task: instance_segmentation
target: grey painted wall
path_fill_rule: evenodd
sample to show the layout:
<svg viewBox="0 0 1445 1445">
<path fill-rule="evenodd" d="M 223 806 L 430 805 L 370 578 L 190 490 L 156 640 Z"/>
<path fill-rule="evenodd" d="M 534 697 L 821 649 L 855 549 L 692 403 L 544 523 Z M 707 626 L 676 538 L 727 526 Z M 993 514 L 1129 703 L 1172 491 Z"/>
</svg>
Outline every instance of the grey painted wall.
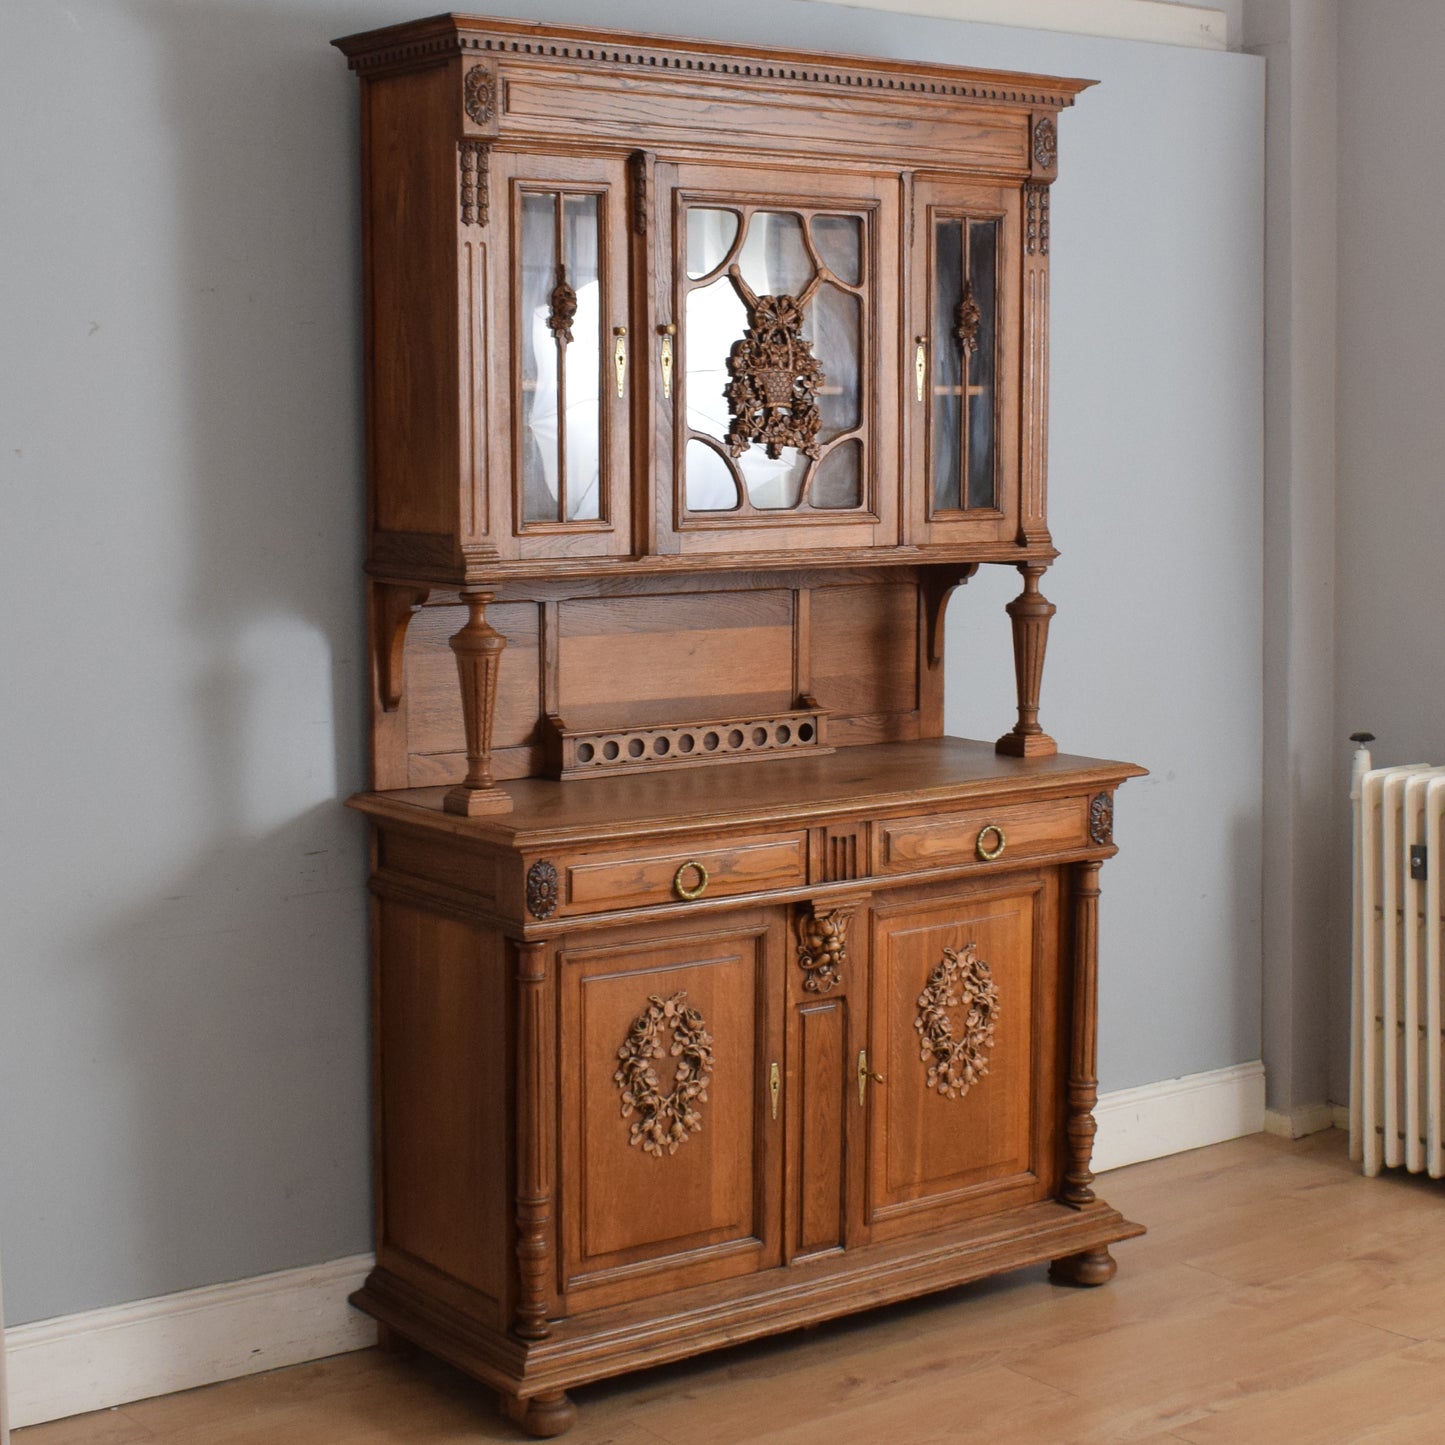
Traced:
<svg viewBox="0 0 1445 1445">
<path fill-rule="evenodd" d="M 1441 284 L 1442 239 L 1445 235 L 1445 190 L 1419 166 L 1445 143 L 1445 121 L 1427 86 L 1445 64 L 1445 8 L 1431 0 L 1343 0 L 1339 16 L 1339 177 L 1338 530 L 1336 735 L 1338 739 L 1335 921 L 1332 1098 L 1348 1098 L 1348 804 L 1344 802 L 1351 732 L 1365 727 L 1379 736 L 1373 752 L 1377 765 L 1445 759 L 1445 568 L 1440 560 L 1445 543 L 1445 410 L 1438 395 L 1445 370 L 1445 290 Z"/>
<path fill-rule="evenodd" d="M 338 802 L 362 780 L 359 361 L 355 85 L 327 39 L 418 12 L 397 0 L 9 0 L 0 64 L 0 223 L 5 264 L 0 269 L 0 603 L 5 617 L 0 752 L 7 762 L 0 902 L 0 1194 L 8 1321 L 16 1323 L 349 1254 L 368 1247 L 363 830 Z M 1063 176 L 1055 196 L 1053 519 L 1065 555 L 1046 587 L 1058 605 L 1043 718 L 1067 749 L 1140 759 L 1155 772 L 1123 793 L 1117 828 L 1126 853 L 1105 872 L 1102 1074 L 1110 1089 L 1248 1060 L 1259 1055 L 1260 364 L 1261 68 L 1256 59 L 834 9 L 800 0 L 735 0 L 728 7 L 658 0 L 512 0 L 480 10 L 1100 77 L 1063 126 Z M 951 608 L 953 730 L 995 736 L 1011 720 L 1004 615 L 1011 575 L 977 580 Z"/>
</svg>

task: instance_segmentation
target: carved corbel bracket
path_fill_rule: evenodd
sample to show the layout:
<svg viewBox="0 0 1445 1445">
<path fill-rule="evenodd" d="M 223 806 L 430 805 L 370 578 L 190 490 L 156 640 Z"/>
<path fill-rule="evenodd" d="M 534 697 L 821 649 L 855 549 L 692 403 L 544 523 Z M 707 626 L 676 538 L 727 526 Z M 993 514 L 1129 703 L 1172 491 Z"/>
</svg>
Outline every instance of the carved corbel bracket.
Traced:
<svg viewBox="0 0 1445 1445">
<path fill-rule="evenodd" d="M 378 693 L 384 712 L 394 712 L 400 705 L 403 690 L 405 638 L 410 621 L 429 596 L 429 590 L 401 584 L 372 582 L 372 632 Z"/>
<path fill-rule="evenodd" d="M 943 663 L 944 632 L 943 622 L 948 601 L 956 588 L 967 583 L 977 573 L 980 563 L 971 563 L 961 567 L 932 570 L 927 574 L 921 592 L 925 612 L 926 652 L 927 666 L 936 668 Z"/>
<path fill-rule="evenodd" d="M 797 921 L 799 941 L 798 961 L 804 975 L 802 986 L 806 992 L 822 994 L 830 992 L 843 982 L 843 971 L 847 961 L 847 933 L 855 909 L 850 905 L 819 908 L 815 905 L 800 914 Z"/>
</svg>

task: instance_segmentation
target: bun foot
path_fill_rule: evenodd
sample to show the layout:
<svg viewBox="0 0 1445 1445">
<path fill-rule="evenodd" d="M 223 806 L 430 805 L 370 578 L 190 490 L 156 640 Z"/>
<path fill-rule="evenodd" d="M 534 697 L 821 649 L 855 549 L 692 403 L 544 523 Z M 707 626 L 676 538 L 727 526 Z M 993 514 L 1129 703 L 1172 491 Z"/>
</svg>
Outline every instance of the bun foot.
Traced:
<svg viewBox="0 0 1445 1445">
<path fill-rule="evenodd" d="M 552 1438 L 564 1434 L 576 1422 L 576 1408 L 565 1393 L 560 1391 L 524 1399 L 503 1396 L 503 1407 L 508 1417 L 534 1438 Z"/>
<path fill-rule="evenodd" d="M 1117 1270 L 1117 1265 L 1106 1246 L 1055 1260 L 1051 1263 L 1049 1274 L 1052 1282 L 1082 1287 L 1092 1287 L 1104 1284 L 1113 1278 Z"/>
</svg>

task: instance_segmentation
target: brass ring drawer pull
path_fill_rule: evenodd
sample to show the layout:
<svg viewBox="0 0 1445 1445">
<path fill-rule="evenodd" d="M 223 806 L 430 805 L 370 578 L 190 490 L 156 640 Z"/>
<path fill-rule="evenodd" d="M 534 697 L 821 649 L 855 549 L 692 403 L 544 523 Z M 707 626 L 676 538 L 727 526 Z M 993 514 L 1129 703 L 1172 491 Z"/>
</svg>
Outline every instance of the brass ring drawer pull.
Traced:
<svg viewBox="0 0 1445 1445">
<path fill-rule="evenodd" d="M 706 890 L 709 880 L 709 872 L 700 861 L 690 860 L 680 866 L 674 875 L 673 884 L 674 891 L 681 899 L 692 900 L 701 897 Z M 696 873 L 696 885 L 690 888 L 686 885 L 684 879 L 690 870 Z"/>
<path fill-rule="evenodd" d="M 976 842 L 976 850 L 979 858 L 985 861 L 995 860 L 1003 854 L 1006 846 L 1006 837 L 1002 828 L 995 824 L 989 824 L 980 830 Z M 995 841 L 991 845 L 986 841 L 992 834 Z"/>
</svg>

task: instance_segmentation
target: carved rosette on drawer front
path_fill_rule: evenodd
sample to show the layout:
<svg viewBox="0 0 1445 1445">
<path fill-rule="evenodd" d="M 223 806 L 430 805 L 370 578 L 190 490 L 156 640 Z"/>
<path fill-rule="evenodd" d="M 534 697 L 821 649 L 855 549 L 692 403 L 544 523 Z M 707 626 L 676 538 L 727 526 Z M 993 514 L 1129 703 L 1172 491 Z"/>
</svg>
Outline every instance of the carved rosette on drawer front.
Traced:
<svg viewBox="0 0 1445 1445">
<path fill-rule="evenodd" d="M 919 1012 L 913 1025 L 921 1037 L 921 1059 L 929 1064 L 927 1082 L 942 1097 L 959 1098 L 988 1071 L 989 1051 L 993 1046 L 999 1011 L 999 994 L 988 963 L 978 957 L 976 945 L 970 942 L 961 952 L 945 947 L 943 959 L 931 972 L 927 986 L 918 999 Z M 949 1010 L 962 1005 L 962 1032 L 958 1032 Z"/>
<path fill-rule="evenodd" d="M 847 960 L 846 936 L 851 917 L 851 910 L 835 909 L 802 914 L 798 921 L 799 940 L 798 961 L 804 972 L 803 988 L 808 992 L 828 993 L 842 981 L 842 969 Z"/>
<path fill-rule="evenodd" d="M 464 79 L 464 107 L 467 115 L 476 125 L 485 125 L 493 113 L 495 91 L 493 78 L 482 65 L 474 65 L 467 72 Z"/>
<path fill-rule="evenodd" d="M 1106 792 L 1101 792 L 1092 799 L 1089 814 L 1089 831 L 1092 841 L 1098 845 L 1106 845 L 1112 843 L 1113 813 L 1112 796 Z"/>
<path fill-rule="evenodd" d="M 706 1100 L 714 1062 L 712 1040 L 697 1009 L 685 1007 L 686 991 L 678 991 L 666 999 L 650 994 L 647 1009 L 634 1020 L 618 1053 L 620 1063 L 613 1077 L 622 1094 L 621 1112 L 623 1119 L 639 1116 L 631 1126 L 629 1143 L 655 1156 L 675 1153 L 679 1146 L 702 1128 L 702 1118 L 695 1105 Z M 677 1060 L 671 1092 L 664 1095 L 652 1061 L 662 1057 L 665 1051 Z M 670 1033 L 670 1041 L 664 1044 L 664 1033 Z"/>
<path fill-rule="evenodd" d="M 746 307 L 749 324 L 744 336 L 732 345 L 727 364 L 731 379 L 724 390 L 732 420 L 725 439 L 732 457 L 739 457 L 754 443 L 764 446 L 769 457 L 777 460 L 785 447 L 794 447 L 815 460 L 821 452 L 817 437 L 822 423 L 815 397 L 825 378 L 823 370 L 802 334 L 805 308 L 820 280 L 816 275 L 801 296 L 755 294 L 733 264 L 728 273 Z"/>
<path fill-rule="evenodd" d="M 559 883 L 557 869 L 550 861 L 544 859 L 534 862 L 529 869 L 526 878 L 526 902 L 529 913 L 539 920 L 548 918 L 556 909 L 559 896 Z"/>
</svg>

